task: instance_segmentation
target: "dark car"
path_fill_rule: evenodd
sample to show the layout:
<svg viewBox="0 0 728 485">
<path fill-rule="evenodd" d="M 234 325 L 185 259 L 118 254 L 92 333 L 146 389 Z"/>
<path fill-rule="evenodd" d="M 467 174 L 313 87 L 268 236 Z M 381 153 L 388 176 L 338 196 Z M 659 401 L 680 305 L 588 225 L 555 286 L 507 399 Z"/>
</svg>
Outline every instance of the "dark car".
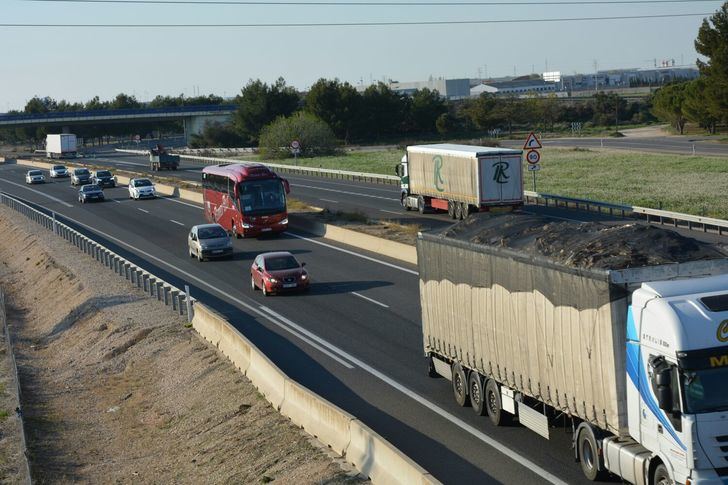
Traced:
<svg viewBox="0 0 728 485">
<path fill-rule="evenodd" d="M 116 187 L 116 179 L 110 171 L 106 170 L 97 170 L 91 178 L 92 183 L 96 184 L 102 187 Z"/>
<path fill-rule="evenodd" d="M 89 170 L 85 168 L 78 168 L 74 169 L 71 177 L 71 185 L 83 185 L 91 183 L 91 174 Z"/>
<path fill-rule="evenodd" d="M 80 203 L 85 203 L 89 201 L 104 201 L 105 197 L 102 189 L 99 185 L 93 184 L 88 184 L 90 185 L 85 185 L 80 188 L 79 191 L 78 199 Z"/>
<path fill-rule="evenodd" d="M 299 263 L 293 255 L 289 252 L 272 252 L 258 255 L 255 259 L 251 267 L 251 287 L 253 290 L 262 289 L 264 295 L 267 296 L 271 294 L 286 291 L 303 291 L 309 288 L 310 280 L 309 276 L 304 267 L 306 263 Z"/>
</svg>

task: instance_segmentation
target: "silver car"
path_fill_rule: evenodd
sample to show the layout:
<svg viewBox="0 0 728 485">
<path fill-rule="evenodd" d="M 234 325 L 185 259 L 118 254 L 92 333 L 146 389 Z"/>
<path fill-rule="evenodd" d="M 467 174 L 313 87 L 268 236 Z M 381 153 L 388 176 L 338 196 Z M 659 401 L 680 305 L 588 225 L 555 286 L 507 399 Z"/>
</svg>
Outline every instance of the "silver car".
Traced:
<svg viewBox="0 0 728 485">
<path fill-rule="evenodd" d="M 201 262 L 210 258 L 219 258 L 232 256 L 233 252 L 232 240 L 226 230 L 220 224 L 203 224 L 192 227 L 188 236 L 188 248 L 190 257 L 196 257 Z"/>
</svg>

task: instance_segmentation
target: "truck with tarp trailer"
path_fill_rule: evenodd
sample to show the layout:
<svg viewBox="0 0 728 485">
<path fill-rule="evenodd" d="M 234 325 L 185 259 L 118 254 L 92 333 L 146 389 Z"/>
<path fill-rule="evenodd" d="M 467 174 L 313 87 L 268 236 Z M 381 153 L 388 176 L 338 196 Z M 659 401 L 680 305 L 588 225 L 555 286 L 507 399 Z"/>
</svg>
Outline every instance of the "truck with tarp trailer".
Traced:
<svg viewBox="0 0 728 485">
<path fill-rule="evenodd" d="M 167 170 L 177 170 L 180 162 L 180 156 L 171 154 L 161 145 L 158 144 L 155 148 L 151 149 L 149 154 L 150 166 L 150 170 L 154 171 Z"/>
<path fill-rule="evenodd" d="M 664 229 L 634 224 L 623 226 L 571 223 L 522 214 L 488 216 L 481 214 L 452 227 L 443 234 L 418 234 L 417 246 L 424 350 L 432 377 L 442 376 L 450 380 L 455 401 L 500 425 L 514 419 L 547 439 L 557 417 L 570 421 L 576 458 L 586 476 L 592 480 L 610 472 L 634 484 L 686 483 L 728 484 L 728 262 L 722 248 L 703 244 Z"/>
</svg>

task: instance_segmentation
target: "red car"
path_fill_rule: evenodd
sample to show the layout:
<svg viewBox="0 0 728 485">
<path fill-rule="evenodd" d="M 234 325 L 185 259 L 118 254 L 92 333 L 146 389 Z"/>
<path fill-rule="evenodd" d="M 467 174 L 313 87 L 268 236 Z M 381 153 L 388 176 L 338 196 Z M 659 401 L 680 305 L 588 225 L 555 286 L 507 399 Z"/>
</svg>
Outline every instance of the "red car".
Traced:
<svg viewBox="0 0 728 485">
<path fill-rule="evenodd" d="M 306 263 L 299 263 L 293 255 L 289 252 L 272 252 L 260 254 L 256 257 L 251 267 L 251 287 L 253 290 L 262 289 L 263 295 L 267 296 L 271 294 L 286 291 L 303 291 L 309 288 L 310 279 L 304 267 Z"/>
</svg>

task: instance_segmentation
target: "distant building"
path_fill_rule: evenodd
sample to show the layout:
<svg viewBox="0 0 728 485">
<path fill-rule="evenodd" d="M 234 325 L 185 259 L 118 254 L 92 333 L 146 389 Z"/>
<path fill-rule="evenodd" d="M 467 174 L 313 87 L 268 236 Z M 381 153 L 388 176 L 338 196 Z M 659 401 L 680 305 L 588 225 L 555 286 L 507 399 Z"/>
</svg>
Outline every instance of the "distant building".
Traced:
<svg viewBox="0 0 728 485">
<path fill-rule="evenodd" d="M 662 67 L 634 69 L 620 69 L 599 71 L 594 74 L 578 74 L 562 76 L 562 90 L 575 91 L 614 88 L 624 88 L 642 86 L 659 86 L 674 81 L 696 79 L 699 75 L 699 71 L 694 66 L 666 66 Z"/>
<path fill-rule="evenodd" d="M 470 96 L 470 79 L 441 79 L 431 79 L 427 81 L 407 82 L 399 82 L 391 81 L 387 84 L 390 89 L 397 93 L 409 96 L 413 95 L 415 91 L 426 88 L 432 90 L 436 90 L 443 97 L 449 100 L 456 100 L 466 98 Z M 363 91 L 366 87 L 360 87 L 359 90 Z"/>
<path fill-rule="evenodd" d="M 470 96 L 478 96 L 484 92 L 499 95 L 511 95 L 522 96 L 535 94 L 544 95 L 556 92 L 559 87 L 557 83 L 544 81 L 543 79 L 530 79 L 526 80 L 519 80 L 492 82 L 486 81 L 470 89 Z"/>
</svg>

